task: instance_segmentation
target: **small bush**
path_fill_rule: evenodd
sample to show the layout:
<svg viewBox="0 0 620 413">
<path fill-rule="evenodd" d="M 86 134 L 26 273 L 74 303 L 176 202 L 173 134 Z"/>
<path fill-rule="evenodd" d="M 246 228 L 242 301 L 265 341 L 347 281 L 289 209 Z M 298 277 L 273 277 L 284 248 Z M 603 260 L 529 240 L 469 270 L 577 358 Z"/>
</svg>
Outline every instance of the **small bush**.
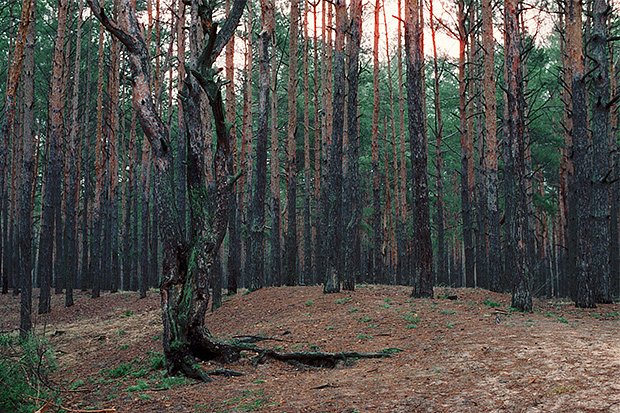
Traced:
<svg viewBox="0 0 620 413">
<path fill-rule="evenodd" d="M 9 334 L 0 334 L 0 412 L 29 413 L 35 411 L 39 408 L 37 399 L 51 400 L 56 396 L 50 392 L 47 383 L 49 373 L 55 370 L 57 366 L 53 355 L 53 351 L 46 340 L 30 334 L 25 340 Z"/>
<path fill-rule="evenodd" d="M 501 304 L 496 302 L 488 298 L 484 300 L 483 304 L 491 308 L 494 308 L 501 307 Z"/>
<path fill-rule="evenodd" d="M 111 369 L 109 369 L 107 373 L 109 377 L 114 378 L 121 378 L 126 376 L 131 373 L 132 368 L 131 364 L 127 363 L 122 363 L 117 366 Z"/>
<path fill-rule="evenodd" d="M 161 370 L 165 368 L 165 357 L 162 353 L 156 352 L 149 352 L 149 361 L 150 367 L 154 370 Z"/>
</svg>

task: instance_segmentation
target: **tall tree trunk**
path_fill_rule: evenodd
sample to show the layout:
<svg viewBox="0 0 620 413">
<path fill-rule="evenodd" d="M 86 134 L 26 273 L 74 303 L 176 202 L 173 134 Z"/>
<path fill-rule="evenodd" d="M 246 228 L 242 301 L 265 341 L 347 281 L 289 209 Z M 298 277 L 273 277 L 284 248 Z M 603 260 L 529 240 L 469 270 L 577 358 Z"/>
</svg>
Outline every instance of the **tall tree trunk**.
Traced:
<svg viewBox="0 0 620 413">
<path fill-rule="evenodd" d="M 347 156 L 348 161 L 344 173 L 344 197 L 343 210 L 345 257 L 345 272 L 343 280 L 343 289 L 353 291 L 355 287 L 355 281 L 359 279 L 361 266 L 359 254 L 360 234 L 359 228 L 361 220 L 359 160 L 360 137 L 359 133 L 358 110 L 359 59 L 362 30 L 362 0 L 352 0 L 350 8 L 350 19 L 349 40 L 347 49 L 348 63 L 347 127 L 348 131 Z"/>
<path fill-rule="evenodd" d="M 324 274 L 324 293 L 340 292 L 340 283 L 342 279 L 343 261 L 342 232 L 342 160 L 345 107 L 345 36 L 348 20 L 345 0 L 336 0 L 334 4 L 336 13 L 336 31 L 333 70 L 334 77 L 333 82 L 333 122 L 330 147 L 329 146 L 328 186 L 326 190 L 325 205 L 324 211 L 327 225 L 324 243 L 324 256 L 326 260 L 326 266 Z"/>
<path fill-rule="evenodd" d="M 430 19 L 431 35 L 433 50 L 433 62 L 434 82 L 433 86 L 434 96 L 435 118 L 436 150 L 435 154 L 436 184 L 436 214 L 437 236 L 437 282 L 441 284 L 449 285 L 447 273 L 447 264 L 445 240 L 445 224 L 444 209 L 443 186 L 443 152 L 442 148 L 443 130 L 443 121 L 441 108 L 440 89 L 440 76 L 438 64 L 438 60 L 436 36 L 436 24 L 434 18 L 433 0 L 429 2 L 430 8 Z"/>
<path fill-rule="evenodd" d="M 303 243 L 303 269 L 301 269 L 301 284 L 308 284 L 312 274 L 312 238 L 311 215 L 312 185 L 311 155 L 310 140 L 310 117 L 309 108 L 310 104 L 309 75 L 309 56 L 310 52 L 309 45 L 308 16 L 310 12 L 307 2 L 303 10 L 304 15 L 303 26 L 304 49 L 302 54 L 303 62 L 303 83 L 304 105 L 304 193 L 302 241 Z M 315 128 L 314 135 L 316 137 L 318 133 L 318 128 Z M 315 73 L 314 77 L 316 80 L 316 67 L 314 67 Z M 318 1 L 314 7 L 315 12 Z M 316 122 L 314 126 L 319 126 Z"/>
<path fill-rule="evenodd" d="M 163 277 L 161 297 L 164 326 L 164 349 L 170 373 L 181 372 L 191 377 L 206 381 L 210 379 L 195 363 L 195 358 L 229 360 L 238 359 L 239 353 L 226 344 L 216 342 L 209 331 L 203 324 L 209 298 L 208 284 L 209 273 L 226 231 L 229 207 L 228 203 L 232 185 L 229 168 L 231 151 L 230 137 L 225 122 L 224 108 L 221 90 L 214 77 L 213 63 L 235 31 L 246 2 L 242 0 L 235 0 L 231 12 L 218 31 L 208 7 L 202 17 L 210 31 L 204 51 L 191 72 L 195 81 L 186 82 L 184 101 L 189 142 L 188 185 L 191 202 L 190 227 L 194 232 L 190 243 L 184 242 L 179 225 L 179 217 L 169 209 L 175 202 L 174 191 L 170 184 L 173 165 L 169 132 L 156 110 L 152 97 L 149 54 L 130 0 L 120 0 L 125 13 L 121 13 L 118 24 L 109 20 L 96 0 L 88 0 L 96 17 L 127 47 L 132 71 L 133 98 L 142 128 L 150 142 L 154 160 L 154 182 L 157 190 L 156 205 L 164 247 Z M 205 146 L 209 144 L 195 127 L 200 118 L 194 115 L 200 113 L 200 100 L 197 96 L 197 84 L 206 93 L 213 111 L 218 146 L 215 152 L 213 194 L 209 194 L 203 167 Z"/>
<path fill-rule="evenodd" d="M 297 271 L 297 257 L 298 253 L 297 238 L 297 209 L 296 205 L 297 191 L 297 160 L 296 153 L 297 147 L 296 143 L 297 123 L 297 80 L 298 42 L 300 18 L 299 0 L 291 0 L 290 5 L 289 61 L 288 104 L 288 118 L 287 149 L 286 153 L 287 159 L 286 171 L 287 177 L 287 201 L 286 210 L 288 223 L 285 246 L 285 257 L 286 285 L 296 285 L 300 279 Z"/>
<path fill-rule="evenodd" d="M 238 209 L 237 192 L 243 194 L 243 187 L 240 183 L 236 183 L 233 191 L 234 195 L 230 199 L 229 226 L 228 230 L 229 236 L 227 263 L 227 291 L 228 295 L 233 295 L 237 293 L 238 283 L 240 277 L 241 265 L 241 236 L 240 232 L 241 218 L 242 211 Z M 233 36 L 226 46 L 225 54 L 226 64 L 226 78 L 228 82 L 226 86 L 226 119 L 227 123 L 230 128 L 230 134 L 232 145 L 232 161 L 231 170 L 236 170 L 240 167 L 237 150 L 236 105 L 234 78 L 235 69 L 234 65 L 235 37 Z M 230 13 L 230 0 L 226 0 L 226 14 Z"/>
<path fill-rule="evenodd" d="M 488 262 L 489 286 L 492 291 L 500 291 L 501 286 L 500 277 L 502 273 L 500 230 L 500 218 L 498 204 L 498 158 L 497 135 L 497 121 L 496 116 L 497 106 L 495 76 L 495 63 L 494 54 L 495 42 L 493 32 L 493 13 L 491 0 L 482 0 L 482 41 L 484 52 L 484 64 L 483 87 L 485 122 L 485 148 L 483 165 L 486 182 L 486 196 L 485 211 L 488 233 Z"/>
<path fill-rule="evenodd" d="M 105 149 L 105 139 L 103 131 L 103 113 L 104 43 L 104 28 L 101 24 L 99 35 L 98 65 L 97 98 L 97 126 L 95 148 L 95 187 L 92 212 L 92 233 L 90 243 L 90 267 L 89 272 L 92 285 L 92 290 L 91 297 L 96 298 L 100 296 L 102 281 L 102 271 L 103 267 L 102 262 L 103 247 L 102 242 L 102 228 L 103 204 L 106 156 Z"/>
<path fill-rule="evenodd" d="M 592 187 L 590 229 L 592 236 L 591 240 L 593 277 L 595 281 L 595 301 L 599 303 L 612 303 L 612 296 L 610 286 L 610 264 L 609 260 L 610 230 L 610 179 L 612 166 L 609 147 L 610 137 L 610 88 L 607 23 L 610 10 L 607 0 L 593 0 L 592 29 L 591 36 L 589 40 L 594 68 L 592 79 L 593 98 L 592 107 L 592 174 L 591 183 Z"/>
<path fill-rule="evenodd" d="M 79 145 L 80 126 L 78 117 L 80 89 L 81 41 L 81 31 L 83 23 L 83 8 L 81 0 L 78 3 L 78 13 L 73 78 L 73 87 L 71 101 L 71 122 L 69 136 L 67 168 L 69 177 L 67 188 L 65 236 L 67 246 L 65 250 L 65 269 L 67 276 L 65 302 L 66 307 L 72 306 L 74 302 L 73 289 L 76 285 L 77 275 L 79 271 L 78 264 L 78 211 L 79 199 L 81 159 L 80 153 L 81 145 Z"/>
<path fill-rule="evenodd" d="M 266 174 L 267 165 L 266 161 L 269 114 L 270 105 L 269 100 L 270 85 L 269 56 L 269 46 L 274 28 L 272 18 L 274 5 L 271 0 L 262 0 L 261 5 L 262 31 L 260 35 L 259 50 L 259 99 L 258 108 L 259 114 L 255 153 L 255 169 L 250 210 L 252 218 L 251 222 L 249 259 L 251 260 L 251 272 L 250 289 L 255 290 L 263 287 L 265 281 L 264 266 L 264 258 L 265 206 Z"/>
<path fill-rule="evenodd" d="M 64 88 L 63 75 L 65 59 L 64 54 L 64 44 L 68 7 L 68 0 L 58 0 L 58 25 L 54 50 L 52 73 L 50 88 L 49 119 L 49 136 L 47 160 L 48 164 L 45 177 L 45 183 L 43 197 L 43 204 L 39 250 L 38 270 L 41 280 L 41 290 L 39 300 L 39 314 L 48 313 L 51 309 L 51 301 L 50 290 L 52 277 L 55 271 L 59 273 L 60 268 L 54 268 L 54 249 L 55 227 L 57 223 L 57 215 L 60 209 L 62 158 L 62 144 L 64 133 L 63 113 L 64 109 Z"/>
<path fill-rule="evenodd" d="M 32 330 L 31 314 L 32 310 L 32 237 L 33 233 L 32 226 L 32 192 L 34 176 L 34 106 L 34 74 L 35 22 L 35 2 L 31 0 L 24 1 L 23 9 L 29 14 L 22 14 L 22 20 L 20 24 L 20 30 L 24 27 L 26 37 L 23 51 L 16 50 L 16 54 L 23 54 L 23 84 L 24 104 L 23 127 L 23 155 L 21 163 L 21 174 L 19 196 L 19 228 L 18 243 L 20 260 L 18 280 L 21 292 L 20 303 L 20 334 L 23 338 Z M 2 140 L 9 136 L 3 135 Z M 5 260 L 4 265 L 8 264 Z"/>
<path fill-rule="evenodd" d="M 588 136 L 587 113 L 587 98 L 584 68 L 584 57 L 582 35 L 582 7 L 580 2 L 573 0 L 567 0 L 567 52 L 571 67 L 572 113 L 572 130 L 573 158 L 575 175 L 574 182 L 576 201 L 576 218 L 577 238 L 575 242 L 576 251 L 575 256 L 575 270 L 576 292 L 575 299 L 577 307 L 590 308 L 595 307 L 595 281 L 592 275 L 592 255 L 591 232 L 589 215 L 591 208 L 591 152 Z"/>
<path fill-rule="evenodd" d="M 380 186 L 381 178 L 381 174 L 379 164 L 379 115 L 380 107 L 379 84 L 379 39 L 380 35 L 379 28 L 379 20 L 381 4 L 380 0 L 376 0 L 374 12 L 373 62 L 373 107 L 371 133 L 372 169 L 373 207 L 372 225 L 373 233 L 372 261 L 371 278 L 372 282 L 377 282 L 383 274 L 382 243 L 381 218 L 381 190 Z"/>
<path fill-rule="evenodd" d="M 458 0 L 458 21 L 459 47 L 458 70 L 459 98 L 459 128 L 461 152 L 461 206 L 463 239 L 465 251 L 465 287 L 474 287 L 474 270 L 475 266 L 474 251 L 472 200 L 474 187 L 473 174 L 473 131 L 469 130 L 468 123 L 468 105 L 473 104 L 468 101 L 466 71 L 467 67 L 466 56 L 466 48 L 468 41 L 468 17 L 465 11 L 465 0 Z"/>
<path fill-rule="evenodd" d="M 422 39 L 423 25 L 420 19 L 420 6 L 417 0 L 407 0 L 406 4 L 405 27 L 405 41 L 407 72 L 407 95 L 412 174 L 413 212 L 414 266 L 413 272 L 414 280 L 413 297 L 433 297 L 433 256 L 430 226 L 429 193 L 427 179 L 427 141 L 425 121 L 423 72 L 424 68 L 423 47 Z"/>
<path fill-rule="evenodd" d="M 505 0 L 504 18 L 505 24 L 505 48 L 506 52 L 505 63 L 506 99 L 506 158 L 504 163 L 506 192 L 506 219 L 507 235 L 506 270 L 512 272 L 512 306 L 522 311 L 532 311 L 531 281 L 531 275 L 527 260 L 527 196 L 525 184 L 525 141 L 524 130 L 525 126 L 524 111 L 525 102 L 523 88 L 521 53 L 521 36 L 519 24 L 519 0 Z"/>
</svg>

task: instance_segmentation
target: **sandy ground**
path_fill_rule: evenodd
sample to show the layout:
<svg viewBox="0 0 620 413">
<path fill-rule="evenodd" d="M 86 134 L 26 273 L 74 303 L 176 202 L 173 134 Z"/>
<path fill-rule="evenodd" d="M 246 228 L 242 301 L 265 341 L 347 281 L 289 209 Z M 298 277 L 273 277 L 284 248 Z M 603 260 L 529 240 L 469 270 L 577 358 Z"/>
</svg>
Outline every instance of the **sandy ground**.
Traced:
<svg viewBox="0 0 620 413">
<path fill-rule="evenodd" d="M 620 305 L 603 305 L 591 310 L 576 309 L 570 302 L 536 300 L 534 313 L 526 314 L 509 311 L 510 296 L 472 289 L 435 289 L 436 299 L 411 300 L 408 287 L 359 286 L 355 292 L 324 295 L 320 287 L 292 287 L 270 288 L 226 299 L 222 308 L 207 316 L 206 324 L 222 339 L 247 334 L 268 336 L 277 340 L 263 342 L 261 346 L 293 351 L 392 351 L 390 359 L 363 360 L 333 369 L 300 369 L 274 360 L 254 367 L 250 355 L 237 363 L 225 367 L 244 373 L 242 377 L 216 377 L 214 382 L 206 384 L 164 378 L 156 362 L 161 351 L 159 297 L 156 291 L 140 301 L 134 293 L 107 294 L 95 300 L 79 293 L 75 307 L 64 309 L 62 296 L 54 297 L 52 314 L 36 317 L 37 330 L 46 334 L 55 350 L 60 369 L 51 377 L 61 390 L 64 406 L 74 409 L 114 408 L 119 412 L 520 412 L 620 412 Z M 0 330 L 7 331 L 17 327 L 18 299 L 8 295 L 0 297 Z M 207 370 L 224 366 L 205 364 Z M 457 300 L 445 299 L 446 295 L 457 295 Z"/>
</svg>

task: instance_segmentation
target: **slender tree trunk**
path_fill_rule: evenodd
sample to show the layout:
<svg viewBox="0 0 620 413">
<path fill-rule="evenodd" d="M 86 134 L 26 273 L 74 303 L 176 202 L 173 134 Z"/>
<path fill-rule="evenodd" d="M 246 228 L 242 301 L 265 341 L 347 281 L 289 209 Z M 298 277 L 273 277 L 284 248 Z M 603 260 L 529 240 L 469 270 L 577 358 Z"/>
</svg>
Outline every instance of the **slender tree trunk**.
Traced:
<svg viewBox="0 0 620 413">
<path fill-rule="evenodd" d="M 243 187 L 240 183 L 236 183 L 234 188 L 233 195 L 230 200 L 229 225 L 228 231 L 229 235 L 227 265 L 227 291 L 228 295 L 233 295 L 237 293 L 238 281 L 240 279 L 241 263 L 241 237 L 240 233 L 241 217 L 242 212 L 237 207 L 237 192 L 243 194 Z M 235 171 L 239 168 L 237 148 L 236 109 L 235 82 L 234 71 L 235 73 L 234 61 L 235 37 L 233 36 L 226 46 L 225 54 L 226 64 L 226 78 L 229 83 L 226 86 L 226 121 L 230 128 L 229 132 L 232 142 L 232 158 L 231 170 Z M 226 0 L 226 12 L 230 14 L 230 0 Z"/>
<path fill-rule="evenodd" d="M 506 0 L 504 13 L 505 29 L 505 48 L 506 52 L 505 65 L 506 97 L 506 158 L 504 163 L 506 192 L 506 217 L 507 235 L 506 270 L 512 272 L 512 307 L 528 312 L 532 311 L 531 280 L 531 274 L 527 259 L 527 197 L 525 183 L 525 141 L 524 130 L 525 126 L 524 111 L 525 102 L 523 90 L 523 84 L 521 54 L 521 37 L 519 25 L 519 0 Z"/>
<path fill-rule="evenodd" d="M 498 204 L 498 158 L 497 135 L 497 123 L 496 116 L 497 106 L 495 76 L 495 61 L 494 54 L 495 42 L 493 32 L 493 13 L 491 0 L 482 0 L 482 41 L 484 52 L 484 68 L 483 87 L 485 122 L 485 148 L 483 165 L 486 182 L 486 198 L 485 211 L 488 233 L 488 260 L 489 286 L 492 291 L 500 291 L 501 287 L 500 276 L 502 274 L 500 228 L 500 218 Z"/>
<path fill-rule="evenodd" d="M 474 287 L 474 249 L 472 208 L 473 184 L 473 147 L 472 132 L 468 127 L 468 109 L 468 104 L 466 70 L 467 66 L 466 59 L 466 49 L 468 38 L 467 24 L 468 18 L 465 12 L 465 0 L 458 0 L 458 9 L 459 54 L 458 65 L 459 103 L 459 128 L 461 152 L 461 204 L 463 236 L 465 252 L 465 287 Z"/>
<path fill-rule="evenodd" d="M 440 89 L 440 76 L 438 64 L 438 59 L 436 37 L 436 25 L 434 18 L 433 0 L 429 2 L 430 8 L 430 18 L 431 36 L 433 49 L 434 95 L 435 119 L 436 149 L 435 155 L 436 183 L 436 214 L 437 236 L 437 283 L 448 285 L 446 252 L 445 239 L 445 224 L 444 209 L 443 186 L 443 152 L 442 148 L 443 130 L 443 121 L 441 108 Z"/>
<path fill-rule="evenodd" d="M 267 156 L 267 140 L 269 128 L 269 94 L 270 90 L 269 51 L 269 46 L 274 28 L 273 23 L 273 3 L 269 0 L 262 0 L 261 5 L 262 31 L 260 35 L 259 50 L 259 99 L 258 108 L 259 114 L 255 153 L 255 169 L 251 204 L 250 208 L 252 219 L 250 233 L 250 245 L 249 258 L 251 262 L 251 272 L 250 289 L 255 290 L 263 287 L 265 282 L 264 263 L 264 250 L 265 242 L 264 238 L 265 226 L 265 201 Z"/>
<path fill-rule="evenodd" d="M 150 221 L 149 217 L 150 201 L 150 177 L 151 161 L 150 146 L 147 138 L 143 137 L 142 150 L 141 173 L 142 177 L 141 190 L 141 227 L 142 231 L 141 250 L 139 293 L 140 298 L 145 298 L 149 287 L 149 275 L 150 269 L 149 262 L 149 256 L 152 252 L 149 247 L 150 241 Z"/>
<path fill-rule="evenodd" d="M 381 189 L 380 187 L 381 175 L 379 164 L 379 115 L 380 107 L 379 84 L 379 39 L 380 35 L 379 28 L 379 20 L 381 3 L 380 0 L 376 0 L 374 12 L 373 62 L 373 107 L 371 133 L 372 166 L 373 210 L 372 222 L 373 238 L 373 245 L 371 277 L 372 282 L 377 282 L 383 274 L 382 244 L 381 217 Z"/>
<path fill-rule="evenodd" d="M 433 255 L 430 228 L 430 218 L 429 193 L 427 179 L 427 141 L 425 121 L 423 72 L 424 68 L 423 47 L 422 39 L 423 25 L 420 19 L 420 6 L 417 0 L 407 0 L 406 4 L 405 27 L 405 41 L 407 72 L 407 96 L 410 144 L 412 168 L 413 222 L 414 255 L 415 259 L 413 272 L 414 280 L 413 297 L 433 297 Z"/>
<path fill-rule="evenodd" d="M 63 75 L 65 59 L 64 54 L 64 44 L 68 7 L 68 0 L 59 0 L 58 7 L 58 25 L 54 50 L 52 73 L 50 88 L 49 121 L 49 137 L 47 158 L 48 162 L 43 195 L 43 204 L 39 250 L 38 270 L 41 280 L 41 290 L 39 300 L 39 314 L 48 313 L 51 309 L 51 298 L 50 293 L 51 281 L 55 271 L 57 275 L 61 272 L 59 268 L 54 268 L 54 239 L 56 235 L 57 215 L 60 211 L 61 201 L 62 143 L 64 134 L 63 112 L 64 108 L 64 88 Z"/>
<path fill-rule="evenodd" d="M 291 0 L 290 5 L 289 57 L 288 107 L 287 160 L 287 201 L 286 210 L 288 223 L 285 246 L 285 276 L 287 285 L 296 285 L 299 280 L 297 261 L 298 250 L 297 241 L 297 209 L 296 205 L 297 191 L 297 159 L 296 155 L 297 113 L 297 80 L 298 42 L 300 18 L 300 9 L 298 0 Z"/>
<path fill-rule="evenodd" d="M 309 7 L 307 2 L 303 10 L 304 15 L 303 26 L 304 49 L 302 54 L 303 62 L 303 83 L 304 105 L 304 189 L 303 222 L 302 240 L 303 244 L 303 268 L 301 271 L 301 284 L 308 284 L 312 274 L 312 238 L 311 215 L 312 185 L 311 155 L 310 140 L 310 116 L 309 111 L 310 101 L 309 78 L 309 57 L 310 51 L 309 44 L 308 21 Z M 319 128 L 315 128 L 314 133 L 316 137 Z M 316 80 L 316 67 L 314 67 L 315 72 L 314 77 Z"/>
<path fill-rule="evenodd" d="M 103 132 L 103 105 L 104 35 L 104 28 L 101 24 L 99 36 L 98 67 L 97 96 L 97 126 L 95 148 L 95 187 L 92 214 L 92 233 L 90 243 L 90 278 L 92 285 L 92 290 L 91 297 L 96 298 L 100 296 L 102 281 L 102 271 L 103 267 L 102 262 L 103 249 L 102 240 L 102 226 L 104 186 L 106 157 L 105 148 L 105 140 Z"/>
<path fill-rule="evenodd" d="M 20 306 L 20 334 L 23 338 L 32 330 L 31 314 L 32 310 L 32 237 L 33 233 L 32 226 L 32 192 L 34 176 L 34 100 L 34 76 L 35 64 L 34 60 L 35 36 L 35 1 L 26 0 L 22 8 L 29 13 L 21 16 L 24 20 L 20 23 L 20 28 L 24 25 L 26 37 L 23 51 L 15 51 L 23 55 L 23 84 L 24 104 L 23 127 L 23 155 L 21 163 L 21 174 L 19 196 L 19 245 L 20 257 L 18 281 L 21 289 Z"/>
<path fill-rule="evenodd" d="M 81 0 L 78 3 L 78 11 L 73 78 L 73 88 L 71 100 L 71 122 L 69 136 L 68 155 L 70 159 L 67 163 L 69 177 L 68 182 L 66 208 L 65 238 L 67 243 L 65 250 L 65 268 L 67 276 L 65 303 L 66 308 L 74 304 L 73 289 L 76 285 L 76 279 L 79 271 L 78 264 L 78 219 L 79 191 L 80 187 L 79 182 L 81 165 L 80 146 L 78 141 L 80 137 L 80 126 L 78 118 L 80 89 L 81 41 L 81 31 L 83 23 L 83 8 Z"/>
<path fill-rule="evenodd" d="M 359 155 L 360 141 L 358 115 L 359 59 L 362 31 L 362 0 L 352 0 L 350 8 L 350 19 L 349 40 L 347 49 L 348 63 L 347 126 L 348 130 L 347 157 L 348 161 L 344 173 L 344 197 L 343 210 L 345 257 L 345 273 L 343 279 L 343 289 L 353 291 L 355 287 L 355 281 L 359 279 L 361 266 L 359 254 L 361 213 L 360 196 Z"/>
</svg>

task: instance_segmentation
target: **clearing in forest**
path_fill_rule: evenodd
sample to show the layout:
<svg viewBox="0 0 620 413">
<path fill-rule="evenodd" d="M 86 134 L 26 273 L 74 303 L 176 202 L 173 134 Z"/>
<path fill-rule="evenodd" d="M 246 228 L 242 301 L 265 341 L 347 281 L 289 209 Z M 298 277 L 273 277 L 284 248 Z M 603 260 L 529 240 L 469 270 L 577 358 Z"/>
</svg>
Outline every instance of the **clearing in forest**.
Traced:
<svg viewBox="0 0 620 413">
<path fill-rule="evenodd" d="M 217 336 L 230 339 L 247 334 L 273 338 L 260 346 L 289 351 L 384 351 L 392 354 L 392 358 L 361 360 L 333 369 L 300 368 L 272 360 L 254 366 L 251 354 L 231 366 L 205 365 L 207 371 L 224 367 L 243 373 L 242 377 L 215 377 L 214 382 L 205 384 L 162 375 L 160 298 L 155 291 L 140 301 L 134 293 L 109 294 L 94 300 L 79 294 L 75 307 L 62 308 L 62 296 L 55 296 L 51 314 L 37 318 L 37 332 L 44 331 L 56 351 L 59 368 L 51 378 L 62 388 L 63 405 L 75 409 L 114 408 L 119 412 L 524 412 L 620 412 L 620 304 L 609 304 L 590 310 L 576 309 L 570 302 L 537 300 L 532 314 L 510 311 L 510 296 L 472 289 L 435 289 L 435 299 L 409 299 L 410 287 L 360 285 L 354 293 L 323 294 L 321 287 L 274 287 L 228 298 L 221 309 L 207 315 L 206 323 Z M 18 297 L 0 296 L 0 306 L 5 309 L 0 324 L 0 330 L 13 330 L 18 322 Z"/>
</svg>

